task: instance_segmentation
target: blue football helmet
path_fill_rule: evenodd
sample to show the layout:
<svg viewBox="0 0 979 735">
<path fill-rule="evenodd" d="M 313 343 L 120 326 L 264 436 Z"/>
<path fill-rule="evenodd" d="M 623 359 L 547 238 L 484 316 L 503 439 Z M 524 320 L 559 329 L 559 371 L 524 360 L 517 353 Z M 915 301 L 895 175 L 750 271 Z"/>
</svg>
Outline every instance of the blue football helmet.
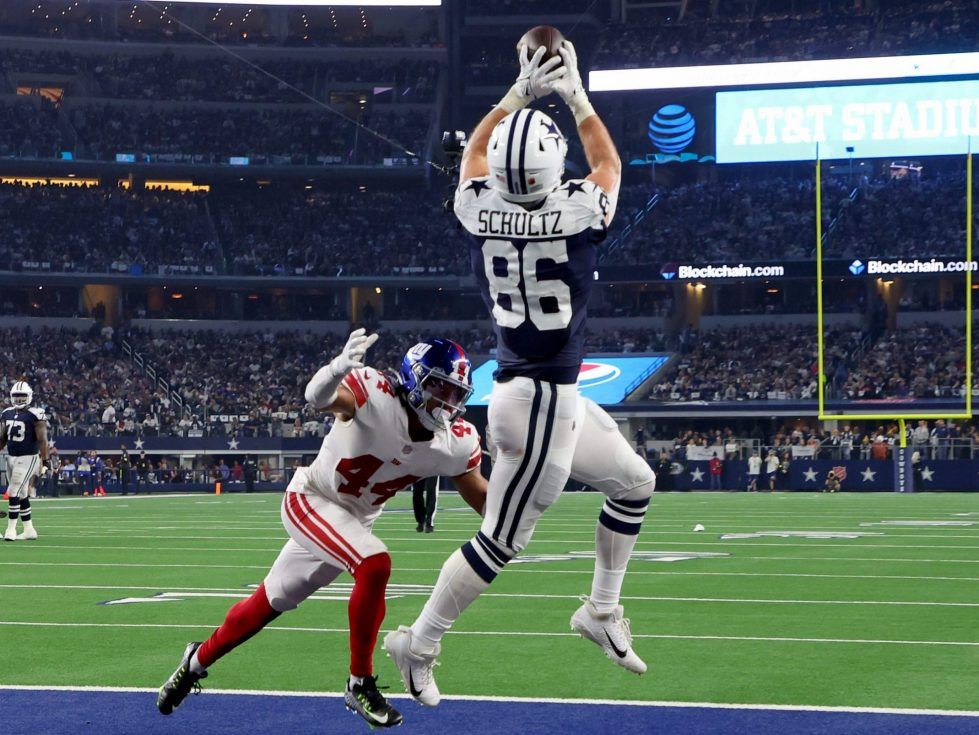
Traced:
<svg viewBox="0 0 979 735">
<path fill-rule="evenodd" d="M 465 413 L 465 404 L 472 392 L 471 363 L 464 349 L 453 341 L 440 338 L 434 338 L 417 344 L 408 350 L 402 361 L 399 376 L 408 403 L 415 412 L 423 426 L 432 431 L 446 428 Z"/>
</svg>

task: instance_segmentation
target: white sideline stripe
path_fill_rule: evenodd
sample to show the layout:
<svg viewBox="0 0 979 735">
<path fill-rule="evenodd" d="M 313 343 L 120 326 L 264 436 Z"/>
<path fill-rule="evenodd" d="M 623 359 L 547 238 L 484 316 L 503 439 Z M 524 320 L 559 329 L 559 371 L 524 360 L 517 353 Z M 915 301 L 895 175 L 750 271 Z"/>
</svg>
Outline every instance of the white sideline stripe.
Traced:
<svg viewBox="0 0 979 735">
<path fill-rule="evenodd" d="M 443 695 L 442 699 L 452 701 L 482 701 L 508 703 L 516 702 L 605 706 L 663 708 L 694 708 L 739 710 L 819 712 L 918 716 L 979 717 L 979 711 L 900 708 L 740 703 L 690 702 L 650 700 L 624 700 L 577 698 L 549 698 L 509 697 L 486 695 Z M 156 693 L 157 689 L 132 687 L 40 685 L 0 685 L 0 690 L 41 692 L 48 691 L 104 693 Z M 207 688 L 204 695 L 256 696 L 314 698 L 342 698 L 342 693 L 332 692 L 269 690 L 240 690 Z M 409 699 L 408 695 L 404 693 L 391 693 L 386 698 Z"/>
<path fill-rule="evenodd" d="M 687 602 L 810 605 L 860 605 L 946 607 L 979 607 L 979 602 L 907 601 L 879 600 L 820 600 L 798 599 L 732 598 L 667 596 L 635 596 L 623 595 L 621 600 L 651 602 Z M 163 591 L 161 585 L 149 586 L 127 585 L 88 585 L 0 584 L 0 589 L 37 589 L 126 591 L 133 590 Z M 509 593 L 483 592 L 480 597 L 535 599 L 576 599 L 578 595 L 572 594 Z M 164 586 L 166 590 L 176 592 L 185 591 L 250 593 L 247 587 L 200 587 Z M 402 594 L 430 595 L 431 590 L 427 586 L 415 592 L 398 590 Z"/>
<path fill-rule="evenodd" d="M 80 546 L 76 544 L 72 545 L 45 544 L 36 542 L 30 542 L 30 549 L 71 549 L 76 552 L 94 549 L 128 551 L 147 551 L 158 552 L 162 551 L 193 552 L 233 552 L 276 553 L 279 549 L 275 547 L 253 548 L 231 548 L 213 547 L 199 548 L 177 547 L 147 547 L 90 545 Z M 847 556 L 831 557 L 813 557 L 749 556 L 743 557 L 739 556 L 732 558 L 758 560 L 836 561 L 849 563 L 854 561 L 879 562 L 938 563 L 966 563 L 979 564 L 979 559 L 928 559 L 873 557 L 851 557 Z M 436 550 L 403 550 L 395 552 L 396 556 L 407 555 L 436 555 L 444 559 L 446 555 L 444 548 Z M 779 544 L 753 544 L 765 546 L 779 546 Z M 834 546 L 830 544 L 823 544 L 819 546 Z M 807 546 L 801 544 L 788 546 Z M 938 546 L 933 548 L 950 548 Z M 866 547 L 849 547 L 853 549 Z M 679 549 L 672 552 L 683 551 Z"/>
<path fill-rule="evenodd" d="M 936 576 L 827 574 L 801 573 L 716 572 L 652 571 L 630 569 L 627 575 L 666 576 L 698 576 L 803 578 L 891 580 L 962 581 L 979 581 L 979 577 Z M 19 561 L 17 562 L 0 562 L 0 566 L 111 567 L 150 568 L 160 568 L 173 569 L 174 564 L 143 564 L 137 563 L 45 562 Z M 562 570 L 547 568 L 518 567 L 508 568 L 508 574 L 519 573 L 544 574 L 564 574 L 593 575 L 593 569 L 569 570 Z M 243 569 L 264 570 L 268 569 L 268 565 L 218 565 L 181 563 L 180 568 L 221 569 Z M 396 567 L 395 572 L 428 572 L 435 573 L 441 570 L 437 567 L 412 568 L 408 567 Z M 769 557 L 739 557 L 750 559 L 766 559 Z"/>
<path fill-rule="evenodd" d="M 962 647 L 979 647 L 979 641 L 940 641 L 918 640 L 824 638 L 702 635 L 658 634 L 633 634 L 633 638 L 643 639 L 695 640 L 766 642 L 785 642 L 847 644 L 916 645 Z M 188 629 L 205 629 L 212 630 L 217 627 L 217 623 L 199 624 L 108 623 L 79 623 L 0 621 L 0 626 L 19 627 L 111 628 Z M 446 635 L 475 636 L 530 637 L 562 637 L 579 638 L 579 634 L 575 632 L 490 631 L 465 631 L 449 630 Z M 349 634 L 349 628 L 333 628 L 268 626 L 262 630 L 286 632 Z"/>
<path fill-rule="evenodd" d="M 979 717 L 979 711 L 873 707 L 863 707 L 742 703 L 688 702 L 651 700 L 622 700 L 579 698 L 549 698 L 509 697 L 486 695 L 443 695 L 441 699 L 453 701 L 523 702 L 532 703 L 663 708 L 690 708 L 819 712 L 921 716 Z M 52 691 L 106 693 L 156 693 L 157 689 L 132 687 L 40 685 L 0 685 L 0 690 L 23 691 Z M 342 698 L 342 693 L 332 692 L 269 690 L 240 690 L 207 688 L 204 695 L 212 695 L 324 698 Z M 408 695 L 404 693 L 391 693 L 386 698 L 408 699 Z"/>
<path fill-rule="evenodd" d="M 163 493 L 159 494 L 122 495 L 110 494 L 98 497 L 90 496 L 89 500 L 81 500 L 81 498 L 75 497 L 69 502 L 88 502 L 100 504 L 107 501 L 112 502 L 121 501 L 180 498 L 200 497 L 199 493 Z M 45 504 L 49 503 L 54 504 L 65 501 L 59 499 L 47 498 L 37 500 L 42 500 Z"/>
</svg>

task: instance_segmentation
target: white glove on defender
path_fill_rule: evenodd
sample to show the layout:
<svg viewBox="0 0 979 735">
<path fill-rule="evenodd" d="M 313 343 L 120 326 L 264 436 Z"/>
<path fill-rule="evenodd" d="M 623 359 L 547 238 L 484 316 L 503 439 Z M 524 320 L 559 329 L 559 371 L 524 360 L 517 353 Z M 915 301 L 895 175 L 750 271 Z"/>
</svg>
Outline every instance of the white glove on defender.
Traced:
<svg viewBox="0 0 979 735">
<path fill-rule="evenodd" d="M 322 409 L 332 404 L 336 399 L 337 391 L 344 377 L 351 371 L 365 367 L 363 360 L 367 351 L 378 339 L 379 334 L 366 335 L 365 329 L 361 328 L 351 333 L 343 349 L 330 363 L 319 370 L 305 387 L 305 400 L 318 409 Z"/>
<path fill-rule="evenodd" d="M 588 100 L 578 68 L 576 52 L 572 43 L 565 39 L 559 52 L 562 59 L 566 73 L 552 85 L 553 89 L 564 101 L 572 112 L 578 125 L 585 119 L 595 113 L 594 109 Z"/>
<path fill-rule="evenodd" d="M 554 91 L 555 84 L 565 73 L 560 57 L 555 57 L 541 64 L 545 51 L 545 47 L 539 47 L 531 58 L 527 45 L 522 45 L 519 50 L 520 73 L 515 83 L 497 105 L 509 113 L 523 108 L 533 100 L 541 98 Z"/>
<path fill-rule="evenodd" d="M 352 370 L 365 367 L 363 360 L 367 351 L 377 340 L 379 336 L 377 333 L 367 336 L 365 328 L 359 328 L 350 334 L 346 343 L 340 354 L 333 359 L 330 364 L 336 373 L 344 376 Z"/>
</svg>

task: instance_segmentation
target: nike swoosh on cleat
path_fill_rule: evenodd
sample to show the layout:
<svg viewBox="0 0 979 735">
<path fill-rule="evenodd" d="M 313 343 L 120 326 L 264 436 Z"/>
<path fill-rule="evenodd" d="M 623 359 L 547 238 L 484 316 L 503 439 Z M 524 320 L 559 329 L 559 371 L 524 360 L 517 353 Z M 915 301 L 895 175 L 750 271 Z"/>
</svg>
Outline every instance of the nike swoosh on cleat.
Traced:
<svg viewBox="0 0 979 735">
<path fill-rule="evenodd" d="M 409 670 L 409 690 L 412 696 L 416 699 L 422 695 L 422 691 L 415 688 L 412 675 Z"/>
<path fill-rule="evenodd" d="M 619 658 L 625 658 L 627 655 L 627 651 L 623 651 L 617 648 L 611 639 L 606 629 L 602 629 L 612 649 Z"/>
</svg>

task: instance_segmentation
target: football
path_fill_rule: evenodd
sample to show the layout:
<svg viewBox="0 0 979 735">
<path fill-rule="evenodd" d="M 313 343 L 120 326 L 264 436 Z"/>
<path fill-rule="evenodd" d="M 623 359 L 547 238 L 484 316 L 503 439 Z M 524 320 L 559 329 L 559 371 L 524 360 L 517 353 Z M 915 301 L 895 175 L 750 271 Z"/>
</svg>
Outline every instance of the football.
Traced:
<svg viewBox="0 0 979 735">
<path fill-rule="evenodd" d="M 563 34 L 555 27 L 544 25 L 539 25 L 527 31 L 520 39 L 517 44 L 517 49 L 524 45 L 528 46 L 528 56 L 532 56 L 540 46 L 547 48 L 542 63 L 559 54 L 558 52 L 564 39 Z"/>
</svg>

